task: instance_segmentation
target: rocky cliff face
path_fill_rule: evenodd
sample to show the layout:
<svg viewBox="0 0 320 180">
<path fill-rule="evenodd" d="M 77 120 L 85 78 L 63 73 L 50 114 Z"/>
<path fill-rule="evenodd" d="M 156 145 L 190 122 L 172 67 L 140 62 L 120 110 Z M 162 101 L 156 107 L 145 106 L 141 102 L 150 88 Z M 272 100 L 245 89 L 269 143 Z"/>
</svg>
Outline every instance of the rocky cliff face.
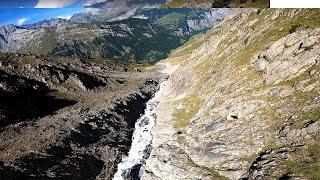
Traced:
<svg viewBox="0 0 320 180">
<path fill-rule="evenodd" d="M 160 64 L 166 64 L 171 75 L 167 83 L 165 93 L 158 106 L 157 115 L 157 122 L 153 132 L 153 148 L 149 158 L 140 171 L 140 178 L 145 179 L 210 179 L 214 178 L 243 179 L 291 179 L 319 179 L 320 145 L 320 126 L 319 122 L 320 96 L 320 51 L 320 14 L 318 10 L 278 9 L 257 9 L 235 13 L 218 26 L 204 34 L 195 36 L 186 44 L 172 53 L 170 57 Z"/>
<path fill-rule="evenodd" d="M 61 25 L 66 25 L 68 22 L 68 20 L 59 18 L 51 18 L 53 19 L 46 20 L 42 20 L 36 23 L 32 24 L 30 24 L 22 25 L 22 27 L 29 29 L 35 29 L 42 28 L 55 27 Z"/>
<path fill-rule="evenodd" d="M 187 20 L 188 27 L 193 31 L 197 31 L 206 30 L 207 28 L 211 28 L 218 24 L 217 22 L 219 22 L 223 20 L 226 15 L 226 11 L 227 13 L 228 11 L 218 9 L 220 10 L 214 11 L 209 11 L 202 14 L 199 18 L 200 19 L 194 19 Z M 215 20 L 217 21 L 212 21 Z"/>
<path fill-rule="evenodd" d="M 145 18 L 168 29 L 173 29 L 173 30 L 182 32 L 182 35 L 188 35 L 192 34 L 193 35 L 199 32 L 207 30 L 215 26 L 221 22 L 229 13 L 231 9 L 219 9 L 207 8 L 201 9 L 181 8 L 177 9 L 173 8 L 173 9 L 168 8 L 166 9 L 148 9 L 137 11 L 134 16 L 135 17 Z"/>
<path fill-rule="evenodd" d="M 44 37 L 45 33 L 44 29 L 33 30 L 29 30 L 25 28 L 12 25 L 7 25 L 0 28 L 0 38 L 1 36 L 0 43 L 0 52 L 4 52 L 11 51 L 13 52 L 18 50 L 19 49 L 27 47 L 27 46 L 35 41 L 36 41 L 39 42 L 34 44 L 39 44 L 40 39 Z"/>
</svg>

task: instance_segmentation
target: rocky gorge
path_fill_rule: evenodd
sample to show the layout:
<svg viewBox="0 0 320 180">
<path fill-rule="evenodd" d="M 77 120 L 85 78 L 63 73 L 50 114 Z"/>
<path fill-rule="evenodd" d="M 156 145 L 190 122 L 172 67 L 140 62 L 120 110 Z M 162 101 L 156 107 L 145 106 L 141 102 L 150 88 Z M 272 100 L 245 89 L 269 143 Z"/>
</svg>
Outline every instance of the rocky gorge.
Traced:
<svg viewBox="0 0 320 180">
<path fill-rule="evenodd" d="M 136 67 L 118 62 L 86 62 L 76 58 L 42 56 L 15 54 L 5 54 L 0 56 L 0 90 L 1 94 L 0 111 L 1 126 L 0 135 L 0 179 L 7 179 L 67 179 L 110 179 L 116 171 L 117 164 L 129 150 L 135 122 L 144 111 L 146 102 L 153 96 L 164 76 L 143 66 Z"/>
<path fill-rule="evenodd" d="M 5 100 L 0 102 L 0 179 L 146 179 L 319 179 L 320 164 L 320 113 L 320 63 L 320 11 L 316 9 L 235 9 L 211 29 L 204 33 L 195 35 L 180 47 L 172 51 L 169 56 L 153 65 L 131 63 L 112 59 L 73 57 L 30 54 L 1 54 L 0 59 L 0 98 Z"/>
</svg>

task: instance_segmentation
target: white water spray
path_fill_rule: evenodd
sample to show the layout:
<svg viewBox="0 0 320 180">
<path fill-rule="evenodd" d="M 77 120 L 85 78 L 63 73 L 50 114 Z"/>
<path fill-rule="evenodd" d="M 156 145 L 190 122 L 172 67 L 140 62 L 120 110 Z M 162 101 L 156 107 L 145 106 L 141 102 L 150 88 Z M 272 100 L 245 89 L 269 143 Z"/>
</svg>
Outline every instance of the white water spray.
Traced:
<svg viewBox="0 0 320 180">
<path fill-rule="evenodd" d="M 157 107 L 159 97 L 163 94 L 164 88 L 164 81 L 160 85 L 160 89 L 151 100 L 148 101 L 146 107 L 145 114 L 138 119 L 135 125 L 135 129 L 133 134 L 133 138 L 130 150 L 128 156 L 123 159 L 118 165 L 118 169 L 113 179 L 116 180 L 123 180 L 127 178 L 128 174 L 133 167 L 142 163 L 145 157 L 147 148 L 151 144 L 152 140 L 152 136 L 151 131 L 155 124 L 156 116 L 156 105 Z"/>
</svg>

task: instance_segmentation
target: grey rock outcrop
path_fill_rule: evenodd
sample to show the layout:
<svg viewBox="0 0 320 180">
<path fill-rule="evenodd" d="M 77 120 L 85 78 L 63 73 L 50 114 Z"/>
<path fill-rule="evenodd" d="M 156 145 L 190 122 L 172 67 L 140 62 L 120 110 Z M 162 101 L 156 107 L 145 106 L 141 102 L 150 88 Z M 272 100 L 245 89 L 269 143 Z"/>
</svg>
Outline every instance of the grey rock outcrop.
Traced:
<svg viewBox="0 0 320 180">
<path fill-rule="evenodd" d="M 36 23 L 32 24 L 30 24 L 22 25 L 22 27 L 29 29 L 47 28 L 51 27 L 55 27 L 63 25 L 65 25 L 69 22 L 68 21 L 67 19 L 57 18 L 51 18 L 53 19 L 46 20 L 42 20 Z"/>
<path fill-rule="evenodd" d="M 252 60 L 255 68 L 264 72 L 264 79 L 267 84 L 276 84 L 286 79 L 292 79 L 299 76 L 308 69 L 312 66 L 319 63 L 319 59 L 320 41 L 319 37 L 320 33 L 320 29 L 311 30 L 300 32 L 296 32 L 285 37 L 273 44 L 268 48 L 262 51 L 258 56 Z"/>
<path fill-rule="evenodd" d="M 263 10 L 242 10 L 233 14 L 219 25 L 206 33 L 198 36 L 175 51 L 169 58 L 164 61 L 169 67 L 176 67 L 168 81 L 168 89 L 163 98 L 166 104 L 157 115 L 159 123 L 154 128 L 161 128 L 166 124 L 172 131 L 165 134 L 155 130 L 154 139 L 154 145 L 149 158 L 141 169 L 140 174 L 143 179 L 203 179 L 207 178 L 220 179 L 288 179 L 319 179 L 318 173 L 320 160 L 319 147 L 319 113 L 320 105 L 319 92 L 319 44 L 320 40 L 319 23 L 314 24 L 314 15 L 320 11 L 306 10 L 283 10 L 279 9 Z"/>
<path fill-rule="evenodd" d="M 191 31 L 200 31 L 205 30 L 209 28 L 211 28 L 217 25 L 226 17 L 229 12 L 227 9 L 217 9 L 219 10 L 213 9 L 209 10 L 204 12 L 198 20 L 197 19 L 193 19 L 187 20 L 187 22 L 188 26 Z"/>
</svg>

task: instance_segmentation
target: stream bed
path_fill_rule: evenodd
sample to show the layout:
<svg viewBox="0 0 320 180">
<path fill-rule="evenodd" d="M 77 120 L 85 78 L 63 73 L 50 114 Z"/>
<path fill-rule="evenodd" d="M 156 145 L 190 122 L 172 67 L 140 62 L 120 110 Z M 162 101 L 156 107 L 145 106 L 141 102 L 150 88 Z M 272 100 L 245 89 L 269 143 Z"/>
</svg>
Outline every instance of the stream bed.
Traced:
<svg viewBox="0 0 320 180">
<path fill-rule="evenodd" d="M 139 172 L 141 166 L 144 161 L 148 156 L 152 141 L 152 136 L 151 131 L 155 124 L 156 118 L 156 109 L 158 102 L 159 97 L 163 94 L 164 88 L 164 81 L 160 85 L 160 89 L 155 94 L 153 98 L 147 102 L 146 107 L 145 113 L 138 119 L 135 125 L 135 129 L 133 135 L 131 147 L 129 151 L 128 156 L 122 159 L 122 160 L 118 165 L 117 171 L 114 176 L 113 180 L 135 179 Z"/>
</svg>

